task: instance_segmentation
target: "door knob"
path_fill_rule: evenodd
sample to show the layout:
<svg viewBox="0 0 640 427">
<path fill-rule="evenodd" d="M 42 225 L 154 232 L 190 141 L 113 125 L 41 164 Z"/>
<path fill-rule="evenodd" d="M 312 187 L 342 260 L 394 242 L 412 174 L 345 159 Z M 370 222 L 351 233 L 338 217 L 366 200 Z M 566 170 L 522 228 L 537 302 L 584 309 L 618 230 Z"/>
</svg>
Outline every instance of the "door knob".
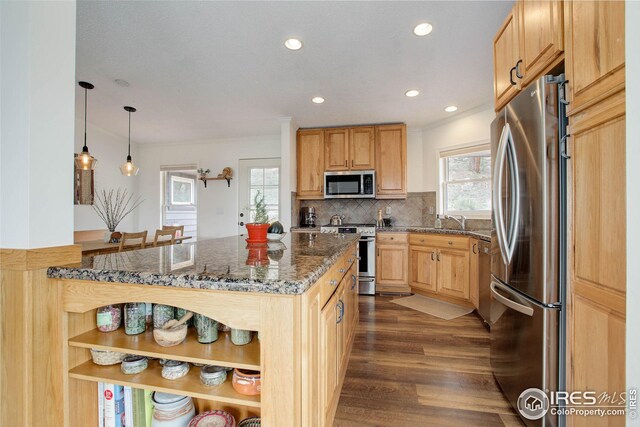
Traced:
<svg viewBox="0 0 640 427">
<path fill-rule="evenodd" d="M 238 224 L 241 226 L 244 226 L 244 222 L 240 221 Z"/>
</svg>

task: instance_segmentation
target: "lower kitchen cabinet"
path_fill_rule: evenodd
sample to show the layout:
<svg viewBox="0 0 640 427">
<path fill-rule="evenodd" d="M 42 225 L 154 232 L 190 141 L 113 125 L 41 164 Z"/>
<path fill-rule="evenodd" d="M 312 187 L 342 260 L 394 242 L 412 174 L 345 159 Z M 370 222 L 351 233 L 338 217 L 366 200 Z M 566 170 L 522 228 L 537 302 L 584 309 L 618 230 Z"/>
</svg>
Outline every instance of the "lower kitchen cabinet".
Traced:
<svg viewBox="0 0 640 427">
<path fill-rule="evenodd" d="M 338 330 L 339 328 L 338 321 L 341 315 L 341 311 L 340 292 L 345 290 L 342 285 L 321 311 L 321 322 L 320 326 L 321 332 L 321 360 L 322 374 L 320 388 L 322 396 L 321 403 L 321 409 L 322 419 L 320 425 L 325 425 L 327 420 L 331 418 L 332 400 L 337 398 L 335 392 L 338 386 L 339 366 L 339 357 L 342 353 L 342 345 L 338 345 L 339 341 Z"/>
<path fill-rule="evenodd" d="M 417 288 L 432 292 L 437 292 L 437 261 L 436 257 L 437 253 L 437 249 L 429 247 L 411 246 L 410 251 L 411 279 L 410 284 L 412 288 Z"/>
<path fill-rule="evenodd" d="M 378 292 L 401 293 L 407 293 L 411 290 L 408 285 L 408 258 L 409 254 L 406 234 L 396 234 L 386 233 L 376 239 L 376 289 Z"/>
<path fill-rule="evenodd" d="M 472 240 L 467 237 L 453 236 L 438 234 L 411 234 L 409 238 L 410 266 L 410 288 L 412 292 L 423 294 L 437 298 L 470 305 L 471 293 L 471 276 L 470 272 L 473 266 L 472 252 L 473 248 Z"/>
<path fill-rule="evenodd" d="M 437 262 L 437 293 L 439 294 L 467 300 L 469 299 L 469 256 L 468 251 L 439 249 L 436 256 Z"/>
</svg>

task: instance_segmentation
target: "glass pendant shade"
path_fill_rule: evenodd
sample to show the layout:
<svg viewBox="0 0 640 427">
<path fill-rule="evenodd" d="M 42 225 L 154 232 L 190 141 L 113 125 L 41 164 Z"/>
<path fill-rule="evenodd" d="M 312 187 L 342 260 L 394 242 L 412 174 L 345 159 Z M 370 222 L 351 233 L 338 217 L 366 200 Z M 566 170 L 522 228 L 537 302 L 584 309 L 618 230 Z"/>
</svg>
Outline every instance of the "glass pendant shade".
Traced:
<svg viewBox="0 0 640 427">
<path fill-rule="evenodd" d="M 129 120 L 129 126 L 128 149 L 128 155 L 126 161 L 120 166 L 120 170 L 122 175 L 129 176 L 134 176 L 138 174 L 139 168 L 133 163 L 130 151 L 131 141 L 131 113 L 136 111 L 135 107 L 125 106 L 124 109 L 128 112 Z"/>
<path fill-rule="evenodd" d="M 93 170 L 97 164 L 98 160 L 89 153 L 87 149 L 86 151 L 83 149 L 82 153 L 76 154 L 74 159 L 76 168 L 82 170 Z M 84 149 L 87 148 L 85 145 Z"/>
<path fill-rule="evenodd" d="M 127 161 L 120 166 L 120 170 L 123 175 L 128 176 L 136 176 L 139 170 L 139 167 L 134 164 L 131 158 L 131 156 L 127 156 Z"/>
<path fill-rule="evenodd" d="M 87 82 L 81 81 L 78 85 L 85 89 L 84 118 L 84 143 L 82 151 L 80 153 L 76 154 L 74 160 L 76 168 L 82 170 L 93 170 L 97 163 L 97 159 L 90 154 L 87 145 L 87 135 L 86 131 L 87 119 L 87 92 L 95 87 L 93 84 Z"/>
</svg>

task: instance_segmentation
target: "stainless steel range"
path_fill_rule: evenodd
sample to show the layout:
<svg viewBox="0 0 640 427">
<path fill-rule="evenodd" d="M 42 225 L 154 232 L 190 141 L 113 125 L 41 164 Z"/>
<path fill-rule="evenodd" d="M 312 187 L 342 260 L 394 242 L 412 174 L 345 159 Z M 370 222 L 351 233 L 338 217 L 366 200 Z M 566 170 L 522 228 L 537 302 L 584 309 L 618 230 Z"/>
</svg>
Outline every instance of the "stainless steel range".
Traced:
<svg viewBox="0 0 640 427">
<path fill-rule="evenodd" d="M 362 295 L 375 295 L 375 239 L 376 229 L 374 224 L 344 224 L 339 226 L 327 225 L 321 227 L 321 233 L 359 233 L 361 236 L 359 242 L 359 274 L 358 293 Z"/>
</svg>

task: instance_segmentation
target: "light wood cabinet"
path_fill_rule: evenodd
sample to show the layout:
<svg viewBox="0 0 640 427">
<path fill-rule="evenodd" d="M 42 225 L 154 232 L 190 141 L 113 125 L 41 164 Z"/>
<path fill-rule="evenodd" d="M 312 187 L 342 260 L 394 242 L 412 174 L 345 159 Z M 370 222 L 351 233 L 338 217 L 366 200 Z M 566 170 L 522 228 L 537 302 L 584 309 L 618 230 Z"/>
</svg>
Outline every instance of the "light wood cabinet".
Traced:
<svg viewBox="0 0 640 427">
<path fill-rule="evenodd" d="M 468 300 L 469 298 L 469 258 L 468 251 L 442 249 L 437 252 L 436 257 L 438 265 L 437 270 L 437 293 L 448 296 Z"/>
<path fill-rule="evenodd" d="M 376 126 L 376 150 L 375 154 L 376 162 L 376 181 L 377 187 L 376 194 L 376 198 L 381 199 L 385 199 L 406 198 L 406 163 L 407 165 L 406 152 L 407 148 L 406 141 L 406 127 L 404 124 Z"/>
<path fill-rule="evenodd" d="M 539 1 L 535 0 L 519 0 L 514 6 L 498 31 L 493 42 L 494 68 L 494 104 L 496 112 L 503 107 L 524 87 L 547 72 L 563 59 L 564 39 L 562 2 L 558 0 Z"/>
<path fill-rule="evenodd" d="M 496 111 L 502 108 L 520 89 L 520 84 L 515 74 L 516 68 L 516 64 L 519 59 L 519 41 L 517 11 L 517 7 L 514 7 L 509 13 L 495 37 L 493 43 L 494 69 L 494 102 Z"/>
<path fill-rule="evenodd" d="M 437 292 L 437 261 L 436 257 L 437 253 L 437 248 L 428 247 L 410 246 L 410 259 L 411 279 L 410 284 L 412 288 L 417 288 L 432 292 Z"/>
<path fill-rule="evenodd" d="M 517 3 L 519 24 L 519 60 L 523 61 L 517 71 L 522 75 L 522 86 L 526 85 L 543 74 L 548 65 L 553 63 L 563 52 L 563 24 L 562 1 L 558 0 L 541 1 L 537 0 L 522 0 Z"/>
<path fill-rule="evenodd" d="M 360 127 L 346 128 L 325 129 L 325 171 L 331 171 L 364 170 L 375 170 L 375 128 L 372 126 L 358 126 Z"/>
<path fill-rule="evenodd" d="M 569 249 L 570 269 L 569 297 L 571 304 L 568 312 L 570 365 L 568 382 L 570 391 L 583 390 L 608 391 L 625 389 L 625 333 L 626 311 L 626 226 L 625 91 L 621 91 L 570 116 L 571 191 L 572 197 L 570 218 L 572 223 Z M 624 425 L 624 417 L 602 417 L 599 425 Z M 576 416 L 572 421 L 574 426 L 587 425 L 588 421 Z"/>
<path fill-rule="evenodd" d="M 468 304 L 471 297 L 471 280 L 470 273 L 472 266 L 472 254 L 473 246 L 470 242 L 477 240 L 466 237 L 446 235 L 416 233 L 409 236 L 410 248 L 410 283 L 412 292 L 423 293 L 429 296 L 460 303 Z"/>
<path fill-rule="evenodd" d="M 321 312 L 321 364 L 322 368 L 321 387 L 321 409 L 323 415 L 321 425 L 327 425 L 326 420 L 331 419 L 332 400 L 335 399 L 335 392 L 338 386 L 339 364 L 339 357 L 342 353 L 342 344 L 339 345 L 338 326 L 338 320 L 340 316 L 341 309 L 341 305 L 339 300 L 341 287 L 330 299 Z"/>
<path fill-rule="evenodd" d="M 408 279 L 408 254 L 407 233 L 381 233 L 377 236 L 376 245 L 376 290 L 379 292 L 387 292 L 398 293 L 409 292 Z"/>
<path fill-rule="evenodd" d="M 570 103 L 567 109 L 568 116 L 574 114 L 625 88 L 625 1 L 565 1 L 564 13 L 566 54 L 565 71 L 567 75 Z"/>
<path fill-rule="evenodd" d="M 301 130 L 297 132 L 297 197 L 307 199 L 320 199 L 324 198 L 323 186 L 324 174 L 324 130 Z"/>
<path fill-rule="evenodd" d="M 372 126 L 364 126 L 360 127 L 355 127 L 350 129 L 350 170 L 374 170 L 376 166 L 375 161 L 375 128 Z"/>
<path fill-rule="evenodd" d="M 470 247 L 469 250 L 469 299 L 475 308 L 479 308 L 479 276 L 480 260 L 479 243 L 478 239 L 470 239 L 469 242 Z"/>
<path fill-rule="evenodd" d="M 324 167 L 325 171 L 344 171 L 349 169 L 349 156 L 350 152 L 349 145 L 349 140 L 350 132 L 348 128 L 339 128 L 337 129 L 327 129 L 324 131 L 325 139 L 325 163 Z"/>
</svg>

